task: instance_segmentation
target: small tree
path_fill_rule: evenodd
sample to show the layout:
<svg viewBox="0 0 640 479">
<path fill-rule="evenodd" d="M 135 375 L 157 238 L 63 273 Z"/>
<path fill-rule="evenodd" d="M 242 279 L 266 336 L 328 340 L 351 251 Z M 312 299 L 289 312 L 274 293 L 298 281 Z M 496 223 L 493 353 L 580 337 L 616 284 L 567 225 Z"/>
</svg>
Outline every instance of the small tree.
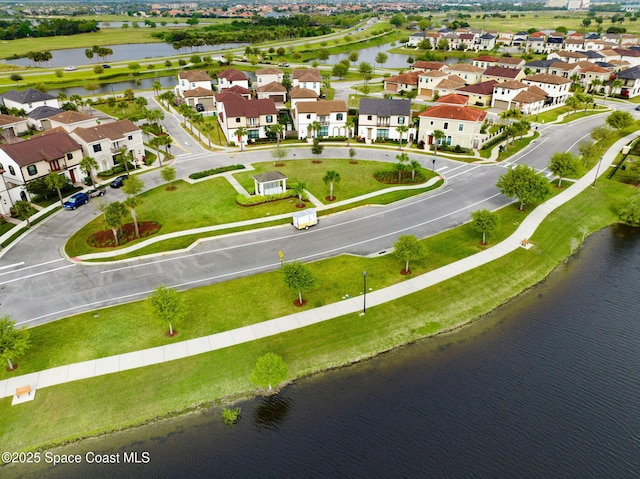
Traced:
<svg viewBox="0 0 640 479">
<path fill-rule="evenodd" d="M 356 124 L 356 117 L 352 116 L 348 116 L 346 120 L 345 121 L 345 125 L 347 136 L 347 144 L 349 147 L 351 137 L 353 134 L 353 129 L 355 128 Z"/>
<path fill-rule="evenodd" d="M 303 201 L 303 197 L 305 194 L 306 187 L 306 183 L 301 181 L 298 181 L 297 183 L 292 186 L 292 191 L 297 195 L 299 200 L 298 202 L 298 206 L 301 207 L 304 205 Z"/>
<path fill-rule="evenodd" d="M 251 376 L 251 381 L 255 384 L 262 387 L 267 387 L 270 392 L 272 390 L 272 386 L 280 384 L 288 376 L 288 368 L 285 362 L 280 356 L 273 353 L 268 353 L 257 360 Z"/>
<path fill-rule="evenodd" d="M 401 270 L 401 274 L 411 274 L 411 270 L 409 268 L 409 262 L 412 260 L 418 260 L 424 257 L 426 253 L 426 249 L 416 236 L 408 235 L 404 235 L 399 237 L 394 246 L 394 254 L 400 259 L 405 262 L 405 266 L 403 270 Z"/>
<path fill-rule="evenodd" d="M 80 161 L 79 165 L 80 169 L 90 178 L 91 186 L 94 186 L 94 182 L 92 172 L 99 167 L 97 160 L 92 157 L 86 156 Z"/>
<path fill-rule="evenodd" d="M 31 212 L 33 208 L 30 202 L 22 200 L 24 201 L 18 201 L 14 204 L 13 208 L 17 216 L 25 219 L 27 223 L 27 227 L 30 227 L 30 218 Z"/>
<path fill-rule="evenodd" d="M 499 218 L 497 214 L 486 209 L 482 209 L 471 213 L 471 217 L 473 230 L 474 229 L 482 234 L 482 244 L 486 245 L 486 235 L 492 233 L 497 227 L 499 223 Z"/>
<path fill-rule="evenodd" d="M 297 261 L 286 263 L 282 266 L 281 270 L 284 277 L 284 282 L 290 289 L 297 290 L 298 294 L 298 298 L 294 304 L 298 306 L 303 306 L 306 302 L 302 296 L 302 291 L 307 290 L 313 287 L 315 283 L 315 279 L 308 267 L 302 263 Z"/>
<path fill-rule="evenodd" d="M 602 151 L 598 145 L 594 141 L 590 140 L 584 140 L 578 144 L 578 148 L 583 160 L 583 167 L 586 167 L 588 163 L 595 160 L 600 156 Z"/>
<path fill-rule="evenodd" d="M 276 148 L 272 150 L 271 151 L 271 155 L 273 159 L 273 162 L 274 166 L 280 166 L 284 160 L 288 155 L 288 151 L 282 148 Z"/>
<path fill-rule="evenodd" d="M 631 226 L 640 227 L 640 194 L 636 194 L 622 207 L 618 211 L 620 217 L 623 222 Z"/>
<path fill-rule="evenodd" d="M 318 138 L 314 138 L 313 143 L 311 147 L 311 151 L 312 153 L 315 157 L 313 161 L 313 163 L 320 163 L 320 161 L 319 156 L 323 154 L 324 146 L 320 144 Z"/>
<path fill-rule="evenodd" d="M 61 188 L 62 188 L 66 185 L 68 180 L 64 175 L 54 172 L 50 172 L 45 178 L 45 182 L 47 187 L 51 190 L 56 190 L 61 204 L 62 205 L 64 204 L 61 192 Z"/>
<path fill-rule="evenodd" d="M 332 170 L 328 170 L 322 180 L 325 184 L 329 184 L 330 189 L 329 200 L 334 200 L 335 198 L 333 194 L 334 184 L 340 182 L 341 178 L 339 172 Z"/>
<path fill-rule="evenodd" d="M 408 166 L 411 170 L 412 182 L 415 181 L 415 173 L 418 168 L 420 168 L 420 163 L 416 160 L 410 160 Z"/>
<path fill-rule="evenodd" d="M 618 110 L 613 112 L 608 116 L 606 120 L 606 124 L 612 128 L 619 130 L 627 127 L 632 125 L 635 121 L 631 113 L 623 111 Z"/>
<path fill-rule="evenodd" d="M 561 187 L 561 182 L 563 177 L 577 174 L 579 167 L 579 161 L 576 156 L 569 152 L 557 152 L 550 158 L 549 169 L 553 174 L 558 175 L 558 187 Z"/>
<path fill-rule="evenodd" d="M 30 334 L 29 330 L 24 328 L 18 329 L 15 326 L 15 322 L 7 315 L 0 317 L 0 358 L 7 361 L 8 365 L 8 370 L 14 370 L 17 366 L 12 362 L 26 353 L 30 346 Z"/>
<path fill-rule="evenodd" d="M 125 207 L 123 203 L 117 202 L 112 202 L 105 208 L 104 213 L 105 222 L 106 226 L 112 230 L 114 236 L 115 244 L 119 245 L 118 233 L 118 229 L 122 226 L 124 218 L 125 212 Z"/>
<path fill-rule="evenodd" d="M 171 191 L 176 189 L 176 187 L 172 185 L 171 184 L 176 178 L 176 170 L 174 167 L 170 166 L 166 166 L 161 169 L 160 173 L 162 178 L 165 182 L 170 183 L 170 184 L 167 188 L 167 190 Z"/>
<path fill-rule="evenodd" d="M 434 144 L 434 153 L 437 154 L 437 150 L 438 142 L 442 140 L 446 136 L 443 130 L 434 130 L 432 134 L 432 135 L 434 139 L 433 146 Z"/>
<path fill-rule="evenodd" d="M 496 185 L 501 193 L 508 197 L 517 198 L 520 202 L 519 210 L 523 210 L 526 203 L 538 201 L 542 201 L 552 193 L 548 181 L 531 167 L 520 164 L 515 167 L 510 169 L 503 175 L 499 179 Z"/>
<path fill-rule="evenodd" d="M 144 184 L 137 175 L 132 175 L 123 182 L 122 190 L 128 197 L 123 204 L 130 210 L 134 226 L 136 237 L 140 237 L 136 211 L 135 209 L 138 204 L 138 201 L 136 197 L 142 190 L 144 188 Z"/>
<path fill-rule="evenodd" d="M 355 149 L 354 148 L 350 148 L 349 151 L 350 163 L 354 164 L 358 162 L 357 161 L 355 158 L 357 153 Z"/>
<path fill-rule="evenodd" d="M 148 298 L 150 311 L 153 316 L 164 323 L 169 323 L 169 329 L 168 336 L 174 336 L 178 333 L 173 328 L 173 323 L 179 321 L 184 317 L 186 312 L 182 300 L 177 291 L 162 285 L 155 289 L 154 293 Z"/>
</svg>

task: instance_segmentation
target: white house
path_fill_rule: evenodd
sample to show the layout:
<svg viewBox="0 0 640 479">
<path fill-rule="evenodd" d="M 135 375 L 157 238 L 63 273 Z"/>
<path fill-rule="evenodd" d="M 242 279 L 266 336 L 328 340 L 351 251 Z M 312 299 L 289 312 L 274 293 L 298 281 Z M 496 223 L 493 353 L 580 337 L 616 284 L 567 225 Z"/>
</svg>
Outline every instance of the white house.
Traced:
<svg viewBox="0 0 640 479">
<path fill-rule="evenodd" d="M 59 127 L 64 129 L 65 131 L 70 132 L 79 127 L 85 127 L 94 126 L 100 123 L 97 117 L 93 117 L 82 112 L 70 111 L 66 111 L 42 120 L 42 125 L 44 130 L 53 129 Z"/>
<path fill-rule="evenodd" d="M 0 142 L 5 143 L 10 143 L 17 137 L 25 135 L 28 131 L 27 119 L 4 114 L 0 114 Z"/>
<path fill-rule="evenodd" d="M 259 88 L 273 82 L 282 83 L 284 77 L 284 73 L 281 69 L 273 67 L 267 67 L 258 70 L 255 72 L 256 78 L 256 88 Z"/>
<path fill-rule="evenodd" d="M 559 77 L 555 75 L 542 73 L 526 77 L 521 81 L 529 85 L 537 86 L 545 92 L 547 96 L 545 103 L 545 106 L 553 105 L 558 106 L 564 104 L 569 95 L 569 91 L 572 80 Z"/>
<path fill-rule="evenodd" d="M 419 114 L 419 123 L 418 140 L 424 142 L 426 148 L 434 143 L 435 139 L 434 132 L 439 129 L 445 136 L 437 141 L 439 145 L 458 145 L 463 148 L 474 149 L 481 148 L 488 136 L 480 131 L 487 113 L 488 112 L 466 106 L 458 105 L 443 104 L 428 108 Z"/>
<path fill-rule="evenodd" d="M 410 100 L 396 99 L 384 99 L 362 98 L 359 105 L 358 128 L 357 136 L 364 139 L 366 143 L 387 139 L 396 140 L 400 140 L 400 134 L 397 130 L 398 126 L 404 126 L 412 130 L 411 119 Z M 413 139 L 416 131 L 408 131 L 402 134 L 403 140 Z"/>
<path fill-rule="evenodd" d="M 217 88 L 219 93 L 234 86 L 238 86 L 244 88 L 248 90 L 250 88 L 249 83 L 248 77 L 243 72 L 233 69 L 228 69 L 221 72 L 217 75 L 218 79 L 218 84 Z"/>
<path fill-rule="evenodd" d="M 55 108 L 59 108 L 59 104 L 56 97 L 32 88 L 28 88 L 23 91 L 10 90 L 0 95 L 2 102 L 7 109 L 15 108 L 19 110 L 23 110 L 27 113 L 41 106 L 47 106 Z"/>
<path fill-rule="evenodd" d="M 343 100 L 333 101 L 328 101 L 320 100 L 316 102 L 298 102 L 292 112 L 295 127 L 298 133 L 298 139 L 304 139 L 310 136 L 319 137 L 339 137 L 346 136 L 346 128 L 347 108 L 346 104 Z M 318 131 L 312 131 L 311 125 L 318 121 L 319 127 Z"/>
<path fill-rule="evenodd" d="M 320 96 L 321 91 L 322 79 L 318 69 L 312 68 L 308 68 L 306 69 L 294 69 L 292 76 L 292 87 L 298 87 L 311 90 L 315 92 L 317 96 Z"/>
<path fill-rule="evenodd" d="M 189 71 L 182 71 L 178 73 L 178 84 L 175 88 L 175 93 L 177 97 L 183 98 L 186 91 L 200 88 L 208 90 L 212 90 L 212 85 L 211 78 L 207 72 L 203 70 L 193 70 Z"/>
</svg>

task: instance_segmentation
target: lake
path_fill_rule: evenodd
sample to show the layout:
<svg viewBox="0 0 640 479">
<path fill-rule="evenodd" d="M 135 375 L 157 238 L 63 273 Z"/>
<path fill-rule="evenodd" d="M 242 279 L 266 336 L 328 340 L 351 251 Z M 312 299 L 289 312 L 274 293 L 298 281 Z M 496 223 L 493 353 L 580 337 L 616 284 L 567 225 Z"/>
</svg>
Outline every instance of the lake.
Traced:
<svg viewBox="0 0 640 479">
<path fill-rule="evenodd" d="M 64 466 L 36 471 L 4 467 L 3 477 L 31 476 L 68 478 L 129 477 L 253 478 L 258 477 L 350 478 L 403 477 L 460 478 L 640 478 L 640 294 L 640 230 L 615 226 L 594 234 L 576 255 L 560 266 L 547 280 L 467 328 L 398 349 L 353 366 L 316 375 L 285 388 L 279 395 L 241 402 L 242 416 L 236 428 L 228 429 L 223 424 L 217 408 L 74 444 L 54 452 L 121 454 L 125 452 L 149 453 L 149 464 Z"/>
</svg>

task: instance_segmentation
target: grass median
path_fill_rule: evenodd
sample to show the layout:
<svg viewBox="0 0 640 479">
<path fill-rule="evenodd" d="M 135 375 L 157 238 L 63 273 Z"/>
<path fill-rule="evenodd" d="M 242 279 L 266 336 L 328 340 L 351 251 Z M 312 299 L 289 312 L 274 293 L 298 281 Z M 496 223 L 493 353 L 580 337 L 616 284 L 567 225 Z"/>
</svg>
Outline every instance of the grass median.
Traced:
<svg viewBox="0 0 640 479">
<path fill-rule="evenodd" d="M 0 438 L 8 450 L 31 448 L 134 425 L 202 404 L 253 394 L 254 389 L 249 380 L 256 358 L 268 351 L 277 352 L 286 360 L 291 380 L 322 369 L 346 364 L 408 342 L 473 321 L 542 279 L 572 252 L 585 235 L 617 221 L 616 206 L 634 189 L 602 178 L 596 188 L 590 188 L 551 214 L 530 239 L 535 248 L 518 250 L 504 257 L 425 290 L 368 310 L 365 318 L 353 314 L 272 337 L 181 360 L 39 390 L 35 401 L 11 408 L 11 398 L 0 399 Z M 366 268 L 373 288 L 378 289 L 391 277 L 398 279 L 400 266 L 392 257 L 369 259 L 340 257 L 311 264 L 323 286 L 305 295 L 312 306 L 335 298 L 336 293 L 359 292 L 362 268 Z M 479 248 L 477 233 L 463 226 L 427 240 L 430 254 L 424 262 L 411 266 L 417 274 L 446 261 L 469 254 Z M 110 309 L 131 308 L 128 314 L 119 313 L 123 319 L 143 323 L 135 330 L 132 325 L 109 326 L 114 335 L 100 339 L 104 353 L 115 354 L 121 340 L 141 345 L 140 332 L 149 328 L 153 341 L 162 342 L 163 326 L 142 317 L 142 305 L 136 303 Z M 285 311 L 293 300 L 291 291 L 284 290 L 274 272 L 261 276 L 263 283 L 270 283 L 268 298 L 255 303 L 247 295 L 249 290 L 242 288 L 239 296 L 228 296 L 226 304 L 242 307 L 242 303 L 251 304 L 251 322 L 267 316 L 263 309 Z M 51 340 L 63 340 L 66 333 L 85 344 L 76 348 L 87 352 L 89 340 L 72 331 L 84 321 L 87 334 L 97 339 L 97 322 L 110 322 L 107 310 L 102 310 L 99 319 L 81 315 L 49 326 Z M 178 339 L 186 339 L 209 312 L 209 302 L 216 294 L 208 287 L 193 291 L 194 297 L 188 302 L 202 314 L 183 325 Z M 26 372 L 38 349 L 45 347 L 34 328 L 34 347 L 21 363 L 21 372 Z M 239 324 L 245 319 L 232 319 L 226 309 L 214 313 L 224 325 Z M 503 219 L 502 235 L 514 225 Z M 37 429 L 32 427 L 33 416 L 42 418 Z M 523 217 L 512 205 L 504 211 Z M 57 349 L 70 360 L 69 354 L 61 344 Z"/>
</svg>

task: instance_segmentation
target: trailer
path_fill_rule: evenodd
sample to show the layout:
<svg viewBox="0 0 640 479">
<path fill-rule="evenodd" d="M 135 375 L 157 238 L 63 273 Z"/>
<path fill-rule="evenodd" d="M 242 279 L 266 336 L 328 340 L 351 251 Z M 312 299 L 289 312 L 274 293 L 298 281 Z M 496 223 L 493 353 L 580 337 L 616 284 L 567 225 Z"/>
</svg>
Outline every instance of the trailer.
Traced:
<svg viewBox="0 0 640 479">
<path fill-rule="evenodd" d="M 317 213 L 315 208 L 307 209 L 293 213 L 292 218 L 292 222 L 293 226 L 300 230 L 301 229 L 307 229 L 311 226 L 316 225 L 318 222 Z"/>
</svg>

